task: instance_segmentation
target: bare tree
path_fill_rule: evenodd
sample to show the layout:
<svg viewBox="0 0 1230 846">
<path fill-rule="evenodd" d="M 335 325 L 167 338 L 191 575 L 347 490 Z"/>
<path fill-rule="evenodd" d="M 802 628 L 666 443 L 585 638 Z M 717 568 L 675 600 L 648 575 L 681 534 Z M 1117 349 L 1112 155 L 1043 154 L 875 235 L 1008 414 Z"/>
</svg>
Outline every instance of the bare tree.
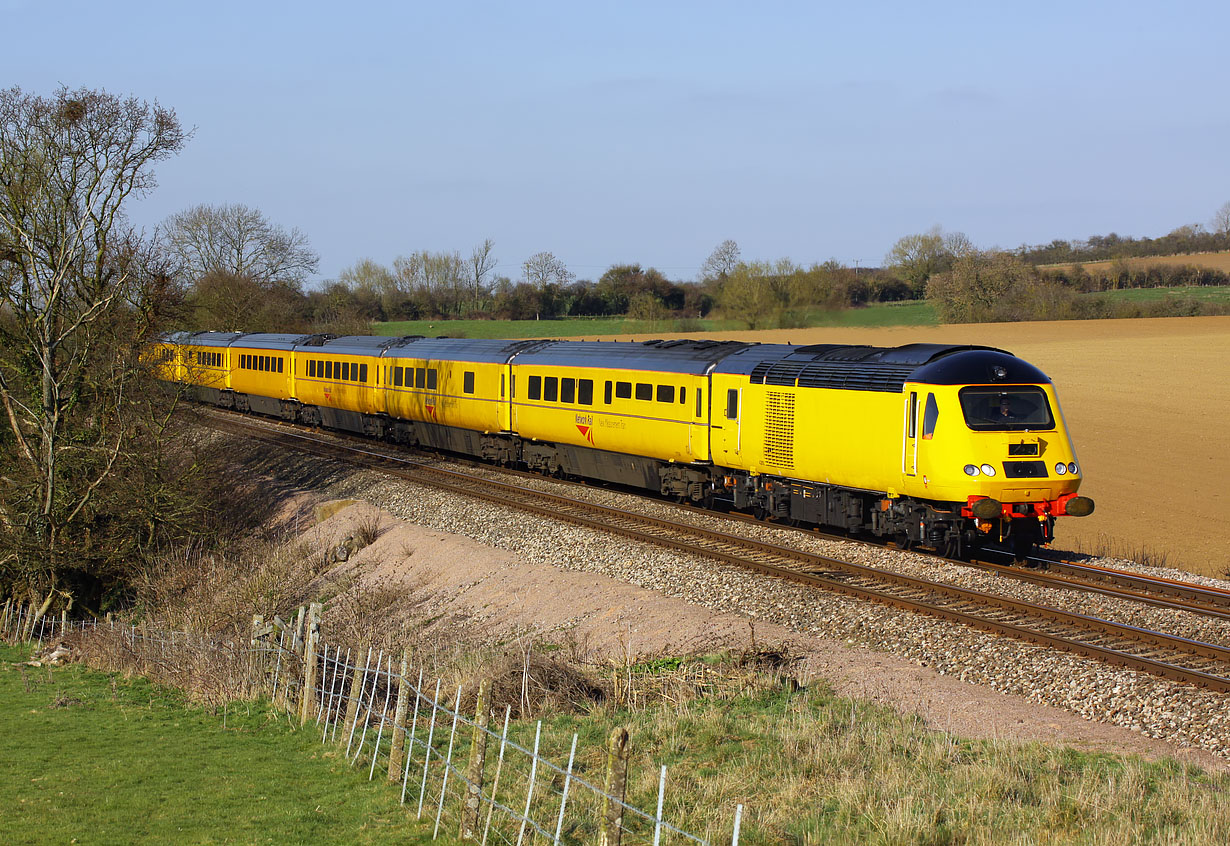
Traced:
<svg viewBox="0 0 1230 846">
<path fill-rule="evenodd" d="M 142 372 L 137 355 L 151 332 L 168 284 L 166 268 L 157 266 L 149 246 L 125 221 L 123 207 L 130 197 L 140 197 L 154 187 L 153 164 L 174 155 L 187 139 L 173 110 L 92 90 L 62 88 L 46 99 L 14 88 L 0 92 L 0 399 L 7 431 L 0 447 L 0 572 L 10 584 L 22 584 L 48 608 L 70 575 L 109 551 L 105 524 L 100 523 L 99 499 L 128 455 L 137 432 L 126 414 Z"/>
<path fill-rule="evenodd" d="M 245 277 L 264 285 L 281 284 L 299 289 L 307 279 L 318 271 L 319 257 L 310 247 L 307 237 L 297 229 L 288 230 L 270 221 L 260 211 L 241 204 L 220 205 L 199 205 L 171 216 L 166 222 L 165 235 L 169 248 L 180 257 L 191 280 L 195 281 L 211 273 L 220 273 L 235 277 Z"/>
<path fill-rule="evenodd" d="M 1215 214 L 1211 222 L 1210 229 L 1216 234 L 1224 236 L 1230 236 L 1230 201 L 1221 206 Z"/>
<path fill-rule="evenodd" d="M 541 288 L 551 285 L 565 286 L 571 283 L 575 278 L 575 274 L 571 273 L 562 261 L 549 252 L 539 252 L 532 256 L 523 263 L 523 274 L 526 282 Z"/>
<path fill-rule="evenodd" d="M 733 273 L 740 261 L 740 250 L 735 240 L 727 239 L 717 246 L 700 268 L 700 280 L 722 282 Z"/>
<path fill-rule="evenodd" d="M 493 254 L 494 242 L 488 238 L 481 244 L 474 247 L 468 260 L 469 280 L 473 296 L 473 302 L 477 306 L 483 296 L 489 292 L 490 285 L 488 280 L 497 264 L 496 260 Z"/>
</svg>

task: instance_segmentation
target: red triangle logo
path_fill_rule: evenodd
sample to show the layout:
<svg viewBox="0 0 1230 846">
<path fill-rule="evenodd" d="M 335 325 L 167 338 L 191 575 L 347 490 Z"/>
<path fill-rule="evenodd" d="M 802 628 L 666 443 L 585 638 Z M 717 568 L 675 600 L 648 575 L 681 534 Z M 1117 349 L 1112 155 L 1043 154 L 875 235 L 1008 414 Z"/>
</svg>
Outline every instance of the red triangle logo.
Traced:
<svg viewBox="0 0 1230 846">
<path fill-rule="evenodd" d="M 426 404 L 425 407 L 428 414 L 432 420 L 436 420 L 436 413 L 434 404 Z"/>
<path fill-rule="evenodd" d="M 592 432 L 592 426 L 577 424 L 577 428 L 585 439 L 592 444 L 594 443 L 594 438 Z"/>
</svg>

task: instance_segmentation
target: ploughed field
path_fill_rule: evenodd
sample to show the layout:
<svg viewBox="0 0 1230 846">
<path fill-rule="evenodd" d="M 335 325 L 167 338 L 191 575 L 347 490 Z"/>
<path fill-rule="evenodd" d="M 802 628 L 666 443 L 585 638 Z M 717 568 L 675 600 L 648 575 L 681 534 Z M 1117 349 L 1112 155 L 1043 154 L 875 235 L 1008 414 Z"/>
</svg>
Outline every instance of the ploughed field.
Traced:
<svg viewBox="0 0 1230 846">
<path fill-rule="evenodd" d="M 1055 548 L 1137 555 L 1143 552 L 1166 555 L 1166 564 L 1206 575 L 1222 575 L 1230 566 L 1230 494 L 1230 316 L 1123 320 L 1069 321 L 870 328 L 823 328 L 688 334 L 681 337 L 713 337 L 764 342 L 868 344 L 888 347 L 916 342 L 974 344 L 1001 347 L 1038 366 L 1054 380 L 1085 477 L 1081 492 L 1097 501 L 1096 513 L 1086 518 L 1063 518 L 1057 526 Z"/>
</svg>

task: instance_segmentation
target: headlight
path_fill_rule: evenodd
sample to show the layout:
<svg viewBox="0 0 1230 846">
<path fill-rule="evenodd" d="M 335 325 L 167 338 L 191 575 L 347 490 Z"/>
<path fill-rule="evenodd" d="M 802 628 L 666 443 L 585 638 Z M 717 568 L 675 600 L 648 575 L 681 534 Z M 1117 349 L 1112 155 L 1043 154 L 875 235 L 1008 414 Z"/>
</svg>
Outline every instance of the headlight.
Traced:
<svg viewBox="0 0 1230 846">
<path fill-rule="evenodd" d="M 983 474 L 989 477 L 995 476 L 996 472 L 995 468 L 989 464 L 982 464 L 980 469 Z"/>
<path fill-rule="evenodd" d="M 1070 462 L 1068 465 L 1068 469 L 1070 473 L 1075 474 L 1079 473 L 1079 466 L 1074 462 Z"/>
<path fill-rule="evenodd" d="M 1061 462 L 1056 463 L 1054 467 L 1055 473 L 1061 476 L 1066 474 L 1068 470 L 1067 465 Z"/>
<path fill-rule="evenodd" d="M 979 468 L 972 464 L 968 464 L 964 466 L 964 472 L 971 477 L 979 475 Z"/>
</svg>

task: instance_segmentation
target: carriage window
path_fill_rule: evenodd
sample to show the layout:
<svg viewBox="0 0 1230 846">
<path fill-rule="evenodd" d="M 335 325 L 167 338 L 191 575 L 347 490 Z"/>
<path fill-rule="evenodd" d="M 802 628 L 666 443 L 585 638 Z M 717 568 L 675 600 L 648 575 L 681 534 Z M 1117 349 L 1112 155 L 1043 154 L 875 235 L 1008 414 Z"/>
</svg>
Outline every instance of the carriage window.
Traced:
<svg viewBox="0 0 1230 846">
<path fill-rule="evenodd" d="M 393 368 L 393 385 L 396 387 L 402 387 L 403 385 L 404 369 L 399 366 Z"/>
<path fill-rule="evenodd" d="M 610 380 L 605 382 L 604 397 L 604 401 L 607 405 L 611 404 L 613 397 L 613 384 Z"/>
<path fill-rule="evenodd" d="M 438 383 L 438 369 L 432 368 L 427 370 L 427 379 L 426 388 L 429 390 L 436 390 Z"/>
<path fill-rule="evenodd" d="M 426 369 L 420 367 L 415 369 L 415 383 L 414 387 L 421 389 L 426 388 Z"/>
<path fill-rule="evenodd" d="M 729 389 L 727 396 L 726 419 L 738 419 L 739 393 L 737 389 Z"/>
<path fill-rule="evenodd" d="M 583 379 L 578 381 L 578 403 L 584 405 L 593 405 L 593 381 L 588 379 Z"/>
<path fill-rule="evenodd" d="M 356 379 L 357 375 L 355 372 L 355 366 L 350 362 L 345 362 L 343 365 L 343 379 L 347 381 L 352 381 Z"/>
<path fill-rule="evenodd" d="M 365 383 L 367 382 L 368 372 L 368 364 L 364 363 L 359 366 L 359 381 Z"/>
<path fill-rule="evenodd" d="M 331 361 L 325 361 L 325 379 L 334 379 L 334 363 Z"/>
<path fill-rule="evenodd" d="M 307 360 L 307 376 L 310 378 L 314 378 L 316 374 L 316 362 L 313 360 Z"/>
<path fill-rule="evenodd" d="M 558 377 L 545 377 L 544 382 L 543 400 L 549 402 L 554 402 L 558 400 Z"/>
<path fill-rule="evenodd" d="M 472 394 L 475 392 L 475 375 L 473 371 L 465 371 L 463 374 L 463 393 Z"/>
<path fill-rule="evenodd" d="M 539 400 L 541 397 L 541 385 L 542 379 L 538 376 L 530 376 L 528 382 L 528 398 L 532 400 Z"/>
<path fill-rule="evenodd" d="M 643 383 L 637 383 L 635 394 L 637 400 L 646 401 L 651 401 L 653 398 L 653 387 L 651 384 Z"/>
<path fill-rule="evenodd" d="M 687 387 L 681 387 L 679 391 L 679 398 L 680 404 L 686 404 L 686 399 Z"/>
<path fill-rule="evenodd" d="M 501 374 L 500 381 L 500 395 L 502 399 L 505 395 L 505 374 Z"/>
<path fill-rule="evenodd" d="M 658 385 L 656 397 L 658 402 L 667 403 L 673 403 L 675 396 L 675 390 L 674 386 L 668 385 Z"/>
<path fill-rule="evenodd" d="M 277 360 L 277 373 L 284 373 L 284 359 L 280 357 Z"/>
<path fill-rule="evenodd" d="M 576 380 L 573 378 L 563 378 L 561 381 L 561 402 L 568 403 L 575 403 L 575 390 Z"/>
<path fill-rule="evenodd" d="M 924 412 L 923 427 L 922 436 L 924 440 L 932 440 L 938 417 L 938 407 L 934 393 L 929 392 Z"/>
<path fill-rule="evenodd" d="M 632 397 L 632 385 L 628 382 L 616 382 L 615 391 L 617 398 L 628 399 Z"/>
</svg>

